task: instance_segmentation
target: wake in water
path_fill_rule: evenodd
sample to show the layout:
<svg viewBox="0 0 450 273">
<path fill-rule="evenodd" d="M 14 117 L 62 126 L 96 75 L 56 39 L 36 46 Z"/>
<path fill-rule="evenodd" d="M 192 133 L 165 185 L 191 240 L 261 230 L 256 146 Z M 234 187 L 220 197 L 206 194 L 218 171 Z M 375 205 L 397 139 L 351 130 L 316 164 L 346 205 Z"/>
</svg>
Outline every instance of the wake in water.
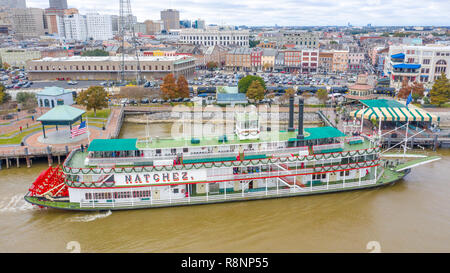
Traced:
<svg viewBox="0 0 450 273">
<path fill-rule="evenodd" d="M 103 218 L 105 218 L 111 215 L 113 213 L 109 210 L 104 213 L 99 213 L 101 212 L 94 214 L 90 214 L 81 216 L 77 216 L 69 219 L 70 222 L 88 222 Z"/>
<path fill-rule="evenodd" d="M 18 194 L 8 198 L 4 199 L 0 201 L 0 213 L 11 212 L 18 212 L 31 210 L 36 209 L 34 206 L 25 201 L 22 194 Z"/>
</svg>

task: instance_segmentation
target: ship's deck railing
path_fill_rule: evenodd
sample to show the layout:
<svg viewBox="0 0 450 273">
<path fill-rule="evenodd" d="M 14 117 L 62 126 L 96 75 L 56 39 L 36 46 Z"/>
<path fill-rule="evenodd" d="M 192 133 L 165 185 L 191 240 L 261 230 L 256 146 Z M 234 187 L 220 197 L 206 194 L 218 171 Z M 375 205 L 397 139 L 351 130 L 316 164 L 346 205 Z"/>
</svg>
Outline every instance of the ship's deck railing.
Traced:
<svg viewBox="0 0 450 273">
<path fill-rule="evenodd" d="M 228 200 L 234 200 L 247 199 L 254 197 L 255 199 L 260 198 L 291 196 L 307 194 L 313 192 L 324 192 L 334 190 L 363 187 L 369 185 L 376 184 L 377 179 L 361 179 L 360 181 L 345 183 L 321 185 L 317 186 L 308 186 L 303 188 L 299 187 L 294 187 L 287 189 L 282 188 L 281 186 L 276 189 L 266 190 L 251 192 L 243 191 L 239 193 L 225 193 L 210 195 L 176 198 L 165 200 L 154 200 L 151 198 L 145 201 L 139 198 L 135 198 L 130 201 L 104 202 L 98 202 L 88 201 L 83 199 L 80 203 L 80 208 L 103 208 L 128 207 L 155 207 L 169 205 L 178 205 L 215 202 L 222 202 Z"/>
<path fill-rule="evenodd" d="M 95 158 L 89 158 L 88 165 L 108 165 L 113 164 L 118 165 L 125 164 L 132 165 L 135 163 L 149 163 L 155 160 L 171 160 L 176 159 L 176 154 L 170 156 L 130 157 L 117 157 Z M 253 155 L 265 155 L 269 156 L 281 154 L 297 154 L 301 151 L 308 151 L 308 147 L 289 147 L 291 148 L 277 149 L 260 149 L 248 150 L 244 151 L 244 156 Z M 202 159 L 232 157 L 239 155 L 237 151 L 236 152 L 202 153 L 186 155 L 182 155 L 184 160 L 197 159 Z"/>
<path fill-rule="evenodd" d="M 215 145 L 193 146 L 179 147 L 173 148 L 169 147 L 165 148 L 145 148 L 145 141 L 139 141 L 138 144 L 142 143 L 142 150 L 147 151 L 152 151 L 161 150 L 161 153 L 154 155 L 158 157 L 171 156 L 176 156 L 178 152 L 173 152 L 173 150 L 180 151 L 184 148 L 186 148 L 190 151 L 184 153 L 186 156 L 208 154 L 234 152 L 264 152 L 270 150 L 284 149 L 288 147 L 288 141 L 274 141 L 251 143 L 227 143 Z"/>
<path fill-rule="evenodd" d="M 72 167 L 69 159 L 79 150 L 75 150 L 69 155 L 68 159 L 64 163 L 64 168 L 68 167 L 67 172 L 78 174 L 81 170 L 85 174 L 94 169 L 97 171 L 101 171 L 101 168 L 107 167 L 108 168 L 121 167 L 116 160 L 114 163 L 104 161 L 96 167 Z M 271 165 L 277 162 L 286 162 L 287 159 L 290 162 L 316 162 L 318 163 L 313 165 L 315 166 L 324 164 L 323 158 L 316 159 L 314 160 L 309 157 L 317 155 L 310 155 L 306 158 L 302 155 L 299 157 L 293 157 L 290 155 L 280 153 L 279 156 L 276 155 L 270 159 Z M 374 154 L 377 150 L 377 148 L 370 148 L 364 149 L 353 150 L 353 154 L 354 153 L 361 155 L 364 153 L 361 153 L 363 150 L 365 155 L 370 155 Z M 325 158 L 325 163 L 328 164 L 330 159 L 333 163 L 340 158 L 340 153 L 330 153 L 329 157 Z M 133 164 L 130 166 L 152 166 L 151 158 L 145 157 L 140 159 L 143 164 Z M 291 153 L 293 152 L 289 149 L 294 149 L 298 147 L 286 149 Z M 346 155 L 346 157 L 351 157 L 354 155 Z M 246 160 L 252 160 L 251 158 L 243 159 Z M 270 153 L 266 157 L 270 158 Z M 84 163 L 77 163 L 80 164 L 84 166 Z M 224 154 L 220 154 L 221 157 Z M 129 163 L 129 160 L 125 161 Z M 76 170 L 73 173 L 72 170 Z M 87 172 L 82 170 L 88 170 Z M 203 162 L 200 164 L 204 164 Z M 193 164 L 197 163 L 190 163 Z M 189 165 L 191 164 L 187 163 Z M 264 163 L 261 164 L 264 165 Z"/>
<path fill-rule="evenodd" d="M 345 138 L 345 142 L 351 144 L 357 142 L 361 142 L 361 144 L 364 140 L 364 137 L 360 136 L 350 136 L 352 137 L 347 137 Z"/>
<path fill-rule="evenodd" d="M 144 157 L 108 157 L 106 158 L 89 158 L 88 163 L 89 166 L 94 165 L 112 165 L 110 164 L 119 165 L 132 165 L 135 163 L 141 163 L 148 162 L 152 161 L 152 159 Z"/>
<path fill-rule="evenodd" d="M 325 144 L 311 146 L 314 153 L 332 152 L 336 152 L 341 151 L 344 149 L 344 142 L 339 142 L 341 143 L 337 143 Z"/>
<path fill-rule="evenodd" d="M 355 166 L 363 164 L 361 168 L 366 168 L 374 165 L 378 163 L 377 159 L 372 161 L 368 161 L 353 163 L 344 164 L 340 164 L 334 165 L 333 163 L 327 164 L 319 164 L 314 167 L 310 167 L 294 169 L 286 169 L 277 165 L 272 165 L 272 170 L 259 172 L 255 172 L 242 174 L 219 174 L 215 175 L 213 174 L 209 176 L 206 181 L 210 181 L 212 182 L 216 181 L 229 180 L 248 180 L 253 178 L 257 179 L 259 175 L 260 176 L 267 177 L 265 176 L 292 177 L 298 175 L 302 175 L 317 172 L 316 170 L 322 167 L 328 167 L 328 170 L 330 167 L 339 168 L 335 170 L 346 170 L 353 167 L 349 166 Z M 299 163 L 298 167 L 302 166 Z M 278 166 L 278 169 L 274 168 Z"/>
</svg>

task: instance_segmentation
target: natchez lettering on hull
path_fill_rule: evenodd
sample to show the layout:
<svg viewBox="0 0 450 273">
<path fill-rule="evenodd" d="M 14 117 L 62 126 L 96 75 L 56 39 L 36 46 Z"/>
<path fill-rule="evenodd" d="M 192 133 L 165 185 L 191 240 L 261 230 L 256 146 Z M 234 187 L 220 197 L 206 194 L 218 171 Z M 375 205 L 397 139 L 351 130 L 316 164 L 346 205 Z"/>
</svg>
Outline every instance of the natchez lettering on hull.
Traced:
<svg viewBox="0 0 450 273">
<path fill-rule="evenodd" d="M 206 170 L 193 170 L 189 171 L 185 171 L 157 172 L 148 173 L 126 174 L 115 174 L 115 185 L 118 186 L 141 185 L 146 185 L 162 183 L 185 183 L 191 182 L 204 181 L 207 179 L 207 175 Z"/>
</svg>

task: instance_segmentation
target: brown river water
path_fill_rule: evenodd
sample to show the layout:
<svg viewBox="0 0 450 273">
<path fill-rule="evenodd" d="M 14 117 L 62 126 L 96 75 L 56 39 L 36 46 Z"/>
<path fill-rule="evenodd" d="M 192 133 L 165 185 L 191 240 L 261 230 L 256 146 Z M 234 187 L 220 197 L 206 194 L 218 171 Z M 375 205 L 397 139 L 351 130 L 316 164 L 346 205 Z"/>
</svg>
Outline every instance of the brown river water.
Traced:
<svg viewBox="0 0 450 273">
<path fill-rule="evenodd" d="M 405 179 L 390 186 L 374 189 L 312 196 L 193 206 L 108 212 L 75 212 L 35 208 L 22 200 L 32 182 L 47 165 L 46 160 L 34 162 L 32 168 L 23 167 L 0 170 L 0 252 L 70 252 L 72 241 L 78 242 L 81 252 L 370 252 L 372 241 L 378 242 L 381 252 L 450 252 L 450 150 L 422 151 L 430 155 L 440 155 L 442 160 L 415 168 Z M 120 137 L 145 137 L 145 125 L 125 123 Z M 151 124 L 151 134 L 160 136 L 169 135 L 171 124 Z"/>
</svg>

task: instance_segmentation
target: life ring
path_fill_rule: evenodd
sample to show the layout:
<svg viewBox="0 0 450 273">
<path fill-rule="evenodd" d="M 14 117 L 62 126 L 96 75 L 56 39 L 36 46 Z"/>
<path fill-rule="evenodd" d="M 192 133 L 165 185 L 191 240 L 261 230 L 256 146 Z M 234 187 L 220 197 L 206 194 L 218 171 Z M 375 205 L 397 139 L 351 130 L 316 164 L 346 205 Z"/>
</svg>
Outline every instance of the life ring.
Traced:
<svg viewBox="0 0 450 273">
<path fill-rule="evenodd" d="M 184 193 L 185 191 L 185 189 L 181 189 L 181 193 Z"/>
</svg>

